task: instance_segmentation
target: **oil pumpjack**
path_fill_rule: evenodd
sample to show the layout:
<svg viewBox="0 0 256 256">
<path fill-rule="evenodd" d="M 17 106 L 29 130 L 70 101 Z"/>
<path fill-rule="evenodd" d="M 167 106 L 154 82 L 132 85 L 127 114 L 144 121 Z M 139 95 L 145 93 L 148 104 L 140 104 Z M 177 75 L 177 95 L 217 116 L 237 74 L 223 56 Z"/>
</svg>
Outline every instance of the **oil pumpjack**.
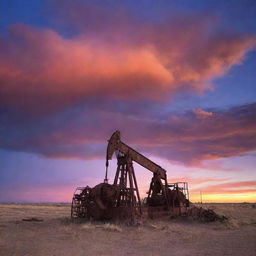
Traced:
<svg viewBox="0 0 256 256">
<path fill-rule="evenodd" d="M 189 206 L 189 195 L 187 182 L 168 183 L 167 176 L 167 171 L 123 142 L 121 140 L 120 132 L 116 131 L 112 135 L 108 142 L 106 157 L 106 172 L 104 182 L 99 184 L 92 188 L 88 186 L 77 188 L 72 199 L 71 218 L 85 218 L 97 220 L 133 220 L 142 216 L 146 212 L 150 218 L 164 215 L 175 216 L 185 215 Z M 133 166 L 134 161 L 154 174 L 149 187 L 148 195 L 143 204 L 141 200 L 135 173 Z M 112 158 L 114 153 L 116 153 L 117 161 L 117 168 L 113 184 L 108 184 L 108 170 L 109 162 Z"/>
</svg>

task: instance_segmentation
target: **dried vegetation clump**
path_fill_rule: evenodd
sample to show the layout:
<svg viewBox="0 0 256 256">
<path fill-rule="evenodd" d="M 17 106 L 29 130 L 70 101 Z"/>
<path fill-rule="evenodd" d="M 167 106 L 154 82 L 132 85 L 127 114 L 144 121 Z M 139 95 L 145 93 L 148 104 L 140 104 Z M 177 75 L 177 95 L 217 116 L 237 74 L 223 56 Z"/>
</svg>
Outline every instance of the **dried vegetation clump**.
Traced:
<svg viewBox="0 0 256 256">
<path fill-rule="evenodd" d="M 229 203 L 231 204 L 203 204 L 202 207 L 206 209 L 209 209 L 213 211 L 217 214 L 221 216 L 225 216 L 228 218 L 225 222 L 227 228 L 239 228 L 240 226 L 247 225 L 256 225 L 256 205 L 254 204 L 245 203 L 241 204 L 235 204 Z"/>
<path fill-rule="evenodd" d="M 82 229 L 90 230 L 97 229 L 97 228 L 100 229 L 107 231 L 114 232 L 122 232 L 122 230 L 121 226 L 109 223 L 100 224 L 92 223 L 94 222 L 89 222 L 87 223 L 86 223 L 82 225 Z"/>
<path fill-rule="evenodd" d="M 190 208 L 188 212 L 188 216 L 195 220 L 198 220 L 202 222 L 214 222 L 218 221 L 221 222 L 226 222 L 228 219 L 228 217 L 224 215 L 217 214 L 213 209 L 206 208 L 195 206 L 194 206 Z"/>
</svg>

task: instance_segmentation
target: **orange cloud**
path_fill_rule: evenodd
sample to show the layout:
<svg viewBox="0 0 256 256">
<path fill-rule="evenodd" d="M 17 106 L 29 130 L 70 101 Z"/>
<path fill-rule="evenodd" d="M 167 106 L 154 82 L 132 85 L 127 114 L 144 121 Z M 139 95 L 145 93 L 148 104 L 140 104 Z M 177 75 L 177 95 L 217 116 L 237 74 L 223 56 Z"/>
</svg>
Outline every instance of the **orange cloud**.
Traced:
<svg viewBox="0 0 256 256">
<path fill-rule="evenodd" d="M 8 37 L 1 40 L 0 45 L 0 86 L 1 92 L 0 96 L 1 104 L 9 107 L 22 109 L 26 111 L 47 111 L 59 109 L 77 103 L 85 101 L 95 96 L 103 95 L 107 97 L 126 99 L 140 99 L 163 100 L 178 92 L 186 90 L 201 91 L 210 87 L 209 81 L 225 72 L 232 66 L 241 62 L 246 52 L 255 45 L 255 37 L 245 35 L 227 36 L 219 35 L 209 41 L 198 42 L 198 39 L 206 32 L 199 31 L 202 35 L 194 34 L 190 26 L 184 27 L 189 31 L 191 41 L 186 41 L 182 34 L 175 31 L 161 30 L 166 41 L 164 46 L 158 36 L 158 27 L 151 27 L 149 34 L 144 26 L 140 26 L 141 31 L 131 36 L 135 42 L 131 43 L 132 39 L 125 38 L 121 41 L 116 39 L 107 41 L 103 38 L 90 35 L 86 36 L 82 34 L 72 38 L 65 38 L 53 30 L 47 29 L 37 29 L 24 25 L 13 25 L 10 29 Z M 193 44 L 190 51 L 187 46 Z M 108 33 L 116 33 L 111 29 Z M 166 46 L 169 41 L 170 47 Z M 183 44 L 178 44 L 181 40 Z"/>
<path fill-rule="evenodd" d="M 201 201 L 200 191 L 202 195 L 203 202 L 255 202 L 256 197 L 256 181 L 243 181 L 241 182 L 229 182 L 212 185 L 204 185 L 199 188 L 195 189 L 191 189 L 190 192 L 192 201 Z"/>
<path fill-rule="evenodd" d="M 232 182 L 224 183 L 213 185 L 204 186 L 199 189 L 196 190 L 200 191 L 199 190 L 203 192 L 205 195 L 218 194 L 245 194 L 256 193 L 256 181 L 243 181 L 241 182 Z"/>
<path fill-rule="evenodd" d="M 196 118 L 203 119 L 209 117 L 213 115 L 213 112 L 209 112 L 201 109 L 193 109 L 193 113 L 198 117 Z"/>
</svg>

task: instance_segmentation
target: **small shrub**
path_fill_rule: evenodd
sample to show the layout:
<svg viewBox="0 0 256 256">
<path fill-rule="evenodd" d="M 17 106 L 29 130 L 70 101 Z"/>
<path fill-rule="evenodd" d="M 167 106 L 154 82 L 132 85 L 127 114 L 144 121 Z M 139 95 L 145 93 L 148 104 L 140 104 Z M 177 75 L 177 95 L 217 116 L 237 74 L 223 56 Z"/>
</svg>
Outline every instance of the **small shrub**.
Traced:
<svg viewBox="0 0 256 256">
<path fill-rule="evenodd" d="M 113 224 L 107 223 L 103 225 L 102 228 L 104 230 L 115 232 L 122 232 L 122 228 L 119 226 Z"/>
<path fill-rule="evenodd" d="M 94 229 L 97 227 L 91 223 L 87 223 L 85 224 L 84 224 L 81 226 L 83 230 L 84 229 L 89 230 Z"/>
</svg>

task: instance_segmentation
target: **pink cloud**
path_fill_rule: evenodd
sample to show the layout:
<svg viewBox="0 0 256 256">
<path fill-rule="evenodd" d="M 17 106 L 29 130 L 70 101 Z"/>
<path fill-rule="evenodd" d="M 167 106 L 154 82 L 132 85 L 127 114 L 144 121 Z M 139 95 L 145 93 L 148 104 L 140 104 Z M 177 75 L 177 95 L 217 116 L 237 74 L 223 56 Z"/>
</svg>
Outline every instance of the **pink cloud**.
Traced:
<svg viewBox="0 0 256 256">
<path fill-rule="evenodd" d="M 80 34 L 71 38 L 65 38 L 51 29 L 36 29 L 25 25 L 17 24 L 10 27 L 8 36 L 0 41 L 0 77 L 1 81 L 0 88 L 0 99 L 3 106 L 22 109 L 29 112 L 58 110 L 64 107 L 81 102 L 100 95 L 108 98 L 129 99 L 147 99 L 160 101 L 165 100 L 178 92 L 187 91 L 199 92 L 211 88 L 210 81 L 214 78 L 222 75 L 229 70 L 232 66 L 241 62 L 246 52 L 255 47 L 255 36 L 245 35 L 216 35 L 206 40 L 204 26 L 194 29 L 188 24 L 193 21 L 188 19 L 183 27 L 179 28 L 179 24 L 172 21 L 169 25 L 178 26 L 169 30 L 165 27 L 161 29 L 157 26 L 138 26 L 136 33 L 121 39 L 115 39 L 115 29 L 108 31 L 110 39 L 113 33 L 113 39 L 108 40 L 104 37 L 92 35 Z M 185 29 L 184 33 L 180 33 L 180 28 Z M 188 38 L 184 37 L 185 32 L 189 34 Z M 201 25 L 196 21 L 197 26 Z"/>
<path fill-rule="evenodd" d="M 212 116 L 213 114 L 214 113 L 210 112 L 200 109 L 193 109 L 193 113 L 198 117 L 196 118 L 202 119 Z"/>
<path fill-rule="evenodd" d="M 198 178 L 186 176 L 182 177 L 178 177 L 178 178 L 173 177 L 167 181 L 170 182 L 176 182 L 185 181 L 189 183 L 191 185 L 189 186 L 197 185 L 201 185 L 205 183 L 214 182 L 226 181 L 229 179 L 221 178 L 213 178 L 209 177 L 203 178 L 198 177 Z"/>
</svg>

